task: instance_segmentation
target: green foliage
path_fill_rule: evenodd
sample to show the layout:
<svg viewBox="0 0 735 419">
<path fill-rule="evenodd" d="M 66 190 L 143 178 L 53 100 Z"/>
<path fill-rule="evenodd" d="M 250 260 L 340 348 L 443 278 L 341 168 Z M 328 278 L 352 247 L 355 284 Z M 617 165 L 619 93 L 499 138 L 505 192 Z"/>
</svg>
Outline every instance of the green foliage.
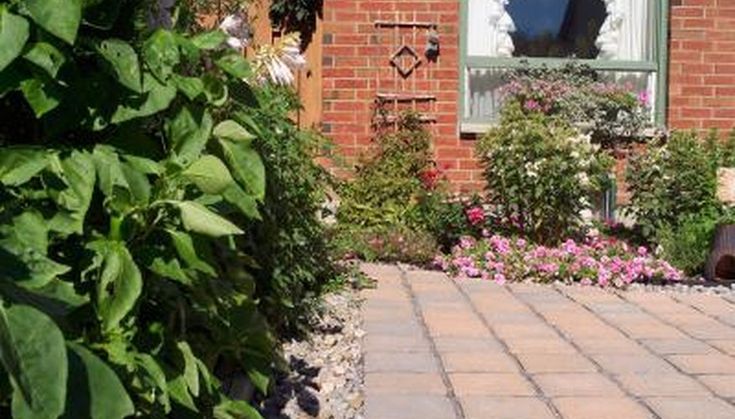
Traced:
<svg viewBox="0 0 735 419">
<path fill-rule="evenodd" d="M 518 104 L 509 103 L 505 108 L 500 126 L 492 129 L 479 143 L 477 151 L 483 165 L 489 200 L 497 209 L 497 213 L 503 224 L 517 226 L 519 230 L 533 240 L 542 243 L 554 243 L 576 232 L 582 221 L 581 216 L 582 211 L 591 209 L 591 197 L 605 186 L 610 166 L 610 158 L 596 146 L 591 143 L 589 137 L 582 135 L 563 120 L 540 113 L 525 114 Z"/>
<path fill-rule="evenodd" d="M 432 167 L 432 153 L 430 147 L 430 137 L 427 131 L 422 127 L 421 122 L 415 115 L 407 114 L 398 121 L 397 130 L 383 133 L 376 138 L 374 154 L 363 156 L 357 167 L 354 180 L 343 184 L 339 191 L 341 201 L 337 219 L 343 224 L 367 227 L 394 225 L 407 225 L 416 209 L 418 198 L 424 191 L 420 178 L 421 174 Z"/>
<path fill-rule="evenodd" d="M 0 380 L 12 388 L 0 393 L 0 416 L 24 418 L 87 417 L 93 418 L 166 417 L 257 418 L 259 413 L 245 402 L 230 400 L 214 371 L 217 365 L 233 365 L 235 372 L 246 374 L 260 392 L 268 391 L 270 370 L 277 359 L 274 336 L 258 304 L 258 298 L 275 299 L 288 287 L 308 283 L 305 276 L 328 269 L 318 250 L 310 248 L 320 233 L 314 220 L 316 198 L 307 168 L 308 155 L 295 153 L 273 164 L 279 145 L 301 135 L 286 118 L 286 109 L 268 109 L 268 96 L 258 102 L 248 99 L 263 94 L 241 79 L 249 70 L 244 57 L 216 47 L 222 34 L 191 37 L 177 31 L 145 29 L 144 20 L 152 3 L 142 0 L 112 1 L 22 0 L 0 2 L 0 114 L 14 116 L 0 122 Z M 292 282 L 269 291 L 268 277 L 288 276 Z M 266 303 L 266 313 L 277 319 L 279 311 Z M 297 184 L 297 197 L 280 194 Z M 287 178 L 276 169 L 293 163 Z M 270 118 L 248 117 L 260 114 L 259 106 Z M 295 228 L 288 217 L 294 217 L 303 229 Z M 305 295 L 289 290 L 288 299 Z M 311 252 L 308 265 L 298 259 Z"/>
<path fill-rule="evenodd" d="M 724 213 L 714 210 L 708 210 L 699 214 L 692 214 L 682 217 L 676 225 L 665 225 L 658 230 L 655 239 L 661 250 L 660 256 L 668 261 L 677 268 L 692 276 L 701 274 L 710 252 L 712 242 L 716 228 L 720 224 L 728 224 L 735 221 L 732 213 Z"/>
<path fill-rule="evenodd" d="M 653 145 L 631 159 L 626 177 L 631 195 L 631 204 L 625 211 L 635 217 L 644 237 L 653 239 L 660 228 L 677 226 L 681 218 L 709 211 L 718 207 L 716 199 L 716 173 L 719 162 L 720 147 L 711 142 L 700 141 L 695 133 L 678 132 L 673 134 L 666 144 L 660 145 Z"/>
<path fill-rule="evenodd" d="M 341 185 L 339 190 L 340 204 L 337 214 L 338 225 L 333 232 L 334 247 L 338 255 L 357 257 L 368 260 L 396 261 L 419 264 L 428 264 L 435 254 L 439 245 L 448 248 L 469 228 L 462 203 L 450 201 L 445 189 L 444 180 L 433 159 L 430 136 L 416 115 L 409 113 L 399 117 L 396 128 L 379 133 L 375 141 L 374 153 L 362 157 L 356 169 L 355 178 Z"/>
<path fill-rule="evenodd" d="M 317 298 L 336 273 L 334 264 L 330 260 L 328 245 L 325 236 L 325 228 L 318 216 L 326 199 L 326 187 L 330 181 L 328 174 L 315 160 L 325 140 L 316 133 L 299 130 L 287 116 L 299 106 L 297 97 L 290 91 L 272 86 L 257 91 L 251 99 L 260 105 L 255 107 L 242 105 L 235 109 L 234 118 L 254 134 L 253 147 L 263 158 L 263 164 L 268 177 L 263 189 L 252 190 L 253 195 L 265 194 L 264 202 L 260 205 L 262 221 L 251 225 L 246 234 L 250 239 L 246 248 L 258 266 L 253 272 L 257 283 L 257 296 L 272 325 L 282 332 L 302 332 L 309 324 L 308 320 L 316 307 Z M 242 178 L 249 179 L 254 173 L 244 173 Z"/>
<path fill-rule="evenodd" d="M 371 227 L 339 226 L 333 231 L 333 246 L 341 257 L 357 258 L 367 261 L 397 262 L 408 263 L 421 266 L 430 264 L 437 253 L 438 244 L 431 233 L 420 229 L 410 228 L 404 225 L 395 225 L 393 226 L 375 226 Z"/>
</svg>

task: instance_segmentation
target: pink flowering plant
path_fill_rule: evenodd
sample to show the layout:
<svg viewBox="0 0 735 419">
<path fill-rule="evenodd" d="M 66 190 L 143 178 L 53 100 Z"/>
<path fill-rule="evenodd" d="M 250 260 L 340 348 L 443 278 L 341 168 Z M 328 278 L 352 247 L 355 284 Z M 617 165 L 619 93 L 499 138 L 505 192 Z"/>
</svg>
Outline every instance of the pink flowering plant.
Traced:
<svg viewBox="0 0 735 419">
<path fill-rule="evenodd" d="M 557 246 L 550 247 L 534 244 L 522 238 L 513 238 L 505 236 L 489 234 L 482 238 L 463 237 L 448 255 L 440 255 L 435 258 L 435 266 L 456 277 L 477 278 L 503 284 L 507 281 L 528 281 L 548 283 L 557 281 L 587 285 L 622 288 L 634 282 L 668 282 L 682 280 L 683 273 L 665 261 L 658 259 L 644 247 L 633 248 L 626 243 L 615 239 L 596 236 L 590 236 L 578 241 L 570 239 Z"/>
<path fill-rule="evenodd" d="M 512 102 L 519 104 L 524 112 L 559 116 L 577 126 L 586 134 L 591 135 L 593 141 L 606 146 L 614 145 L 618 141 L 638 138 L 641 131 L 650 121 L 651 92 L 634 88 L 631 83 L 606 80 L 601 74 L 585 65 L 570 64 L 560 68 L 524 68 L 513 71 L 508 76 L 508 82 L 503 89 L 507 103 Z"/>
</svg>

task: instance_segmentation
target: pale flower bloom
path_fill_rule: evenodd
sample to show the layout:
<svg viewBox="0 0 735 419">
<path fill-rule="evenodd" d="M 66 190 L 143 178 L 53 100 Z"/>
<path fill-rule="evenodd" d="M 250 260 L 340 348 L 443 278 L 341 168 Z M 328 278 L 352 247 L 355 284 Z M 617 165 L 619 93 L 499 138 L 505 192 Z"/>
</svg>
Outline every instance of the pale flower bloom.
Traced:
<svg viewBox="0 0 735 419">
<path fill-rule="evenodd" d="M 300 50 L 301 39 L 299 32 L 294 32 L 286 35 L 274 45 L 266 45 L 261 47 L 256 54 L 254 61 L 255 65 L 255 72 L 259 80 L 262 82 L 269 80 L 273 83 L 281 85 L 290 85 L 295 81 L 295 77 L 294 73 L 303 67 L 307 63 Z"/>
<path fill-rule="evenodd" d="M 229 36 L 225 43 L 230 47 L 241 51 L 250 44 L 251 37 L 251 33 L 249 25 L 245 16 L 239 12 L 226 17 L 218 27 Z"/>
</svg>

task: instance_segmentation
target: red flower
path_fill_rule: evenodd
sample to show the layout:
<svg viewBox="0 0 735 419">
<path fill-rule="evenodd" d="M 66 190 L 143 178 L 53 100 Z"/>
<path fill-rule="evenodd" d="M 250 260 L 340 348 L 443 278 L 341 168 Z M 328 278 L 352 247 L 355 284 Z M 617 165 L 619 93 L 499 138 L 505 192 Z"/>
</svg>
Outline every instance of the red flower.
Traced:
<svg viewBox="0 0 735 419">
<path fill-rule="evenodd" d="M 466 210 L 466 215 L 469 221 L 473 226 L 477 226 L 485 221 L 485 212 L 481 206 L 476 206 L 470 208 Z"/>
<path fill-rule="evenodd" d="M 437 186 L 441 178 L 441 172 L 436 168 L 430 168 L 423 171 L 420 175 L 420 179 L 422 183 L 427 190 L 434 190 Z"/>
</svg>

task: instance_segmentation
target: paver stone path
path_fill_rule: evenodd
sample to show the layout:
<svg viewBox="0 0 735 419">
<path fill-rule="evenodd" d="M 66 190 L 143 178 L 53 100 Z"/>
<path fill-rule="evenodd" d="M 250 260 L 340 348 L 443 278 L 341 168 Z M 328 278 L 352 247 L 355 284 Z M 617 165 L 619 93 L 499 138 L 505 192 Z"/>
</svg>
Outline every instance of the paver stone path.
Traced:
<svg viewBox="0 0 735 419">
<path fill-rule="evenodd" d="M 590 287 L 523 284 L 500 285 L 472 280 L 455 281 L 440 273 L 387 265 L 364 264 L 363 271 L 379 281 L 376 289 L 365 291 L 366 302 L 363 307 L 366 384 L 366 413 L 368 419 L 448 419 L 459 418 L 496 419 L 649 419 L 735 419 L 735 302 L 716 295 L 633 291 L 617 292 Z"/>
</svg>

